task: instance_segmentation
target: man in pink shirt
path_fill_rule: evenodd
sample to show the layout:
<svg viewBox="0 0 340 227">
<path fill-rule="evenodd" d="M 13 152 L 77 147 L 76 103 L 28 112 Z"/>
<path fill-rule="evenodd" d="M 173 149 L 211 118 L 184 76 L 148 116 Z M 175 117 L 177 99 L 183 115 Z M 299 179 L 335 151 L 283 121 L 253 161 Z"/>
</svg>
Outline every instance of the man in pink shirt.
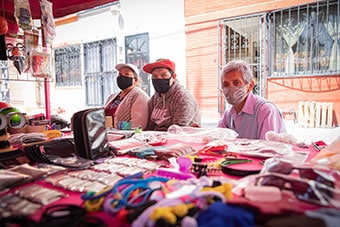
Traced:
<svg viewBox="0 0 340 227">
<path fill-rule="evenodd" d="M 265 139 L 265 134 L 269 131 L 273 131 L 277 133 L 285 133 L 286 131 L 284 122 L 281 113 L 274 103 L 257 96 L 252 93 L 254 86 L 253 74 L 249 64 L 241 60 L 233 60 L 223 67 L 221 74 L 221 78 L 222 90 L 227 101 L 231 106 L 231 108 L 225 111 L 222 118 L 218 123 L 218 127 L 225 128 L 229 128 L 235 130 L 238 134 L 238 138 L 257 139 Z"/>
</svg>

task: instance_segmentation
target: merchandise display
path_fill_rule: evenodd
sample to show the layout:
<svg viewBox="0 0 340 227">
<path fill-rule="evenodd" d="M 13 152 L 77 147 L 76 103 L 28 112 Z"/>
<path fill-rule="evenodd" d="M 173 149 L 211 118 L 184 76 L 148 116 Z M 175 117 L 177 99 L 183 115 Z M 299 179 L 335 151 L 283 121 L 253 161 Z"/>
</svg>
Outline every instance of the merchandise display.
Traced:
<svg viewBox="0 0 340 227">
<path fill-rule="evenodd" d="M 147 131 L 140 131 L 128 134 L 124 131 L 115 131 L 130 136 L 108 141 L 111 153 L 98 159 L 92 159 L 79 156 L 79 146 L 64 146 L 65 142 L 73 141 L 73 138 L 55 138 L 25 148 L 24 153 L 29 159 L 28 163 L 5 168 L 0 171 L 0 203 L 6 205 L 0 207 L 0 223 L 5 224 L 18 222 L 26 219 L 36 224 L 82 225 L 91 224 L 95 226 L 195 226 L 234 223 L 227 226 L 245 226 L 264 225 L 280 217 L 294 217 L 313 218 L 309 215 L 323 209 L 340 210 L 339 171 L 325 165 L 317 164 L 310 161 L 321 152 L 312 144 L 302 147 L 277 141 L 236 139 L 234 134 L 226 129 L 197 129 L 172 127 L 167 132 Z M 65 215 L 60 219 L 52 214 L 60 211 Z M 322 222 L 322 218 L 312 217 Z M 74 219 L 74 215 L 78 215 L 79 219 Z"/>
</svg>

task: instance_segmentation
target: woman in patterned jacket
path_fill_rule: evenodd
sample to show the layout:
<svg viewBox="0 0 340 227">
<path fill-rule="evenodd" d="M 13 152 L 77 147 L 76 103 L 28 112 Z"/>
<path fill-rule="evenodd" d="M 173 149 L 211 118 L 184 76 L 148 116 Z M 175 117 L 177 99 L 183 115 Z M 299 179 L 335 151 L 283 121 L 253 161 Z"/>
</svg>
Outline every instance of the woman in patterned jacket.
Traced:
<svg viewBox="0 0 340 227">
<path fill-rule="evenodd" d="M 128 123 L 131 128 L 140 128 L 145 129 L 147 125 L 148 117 L 148 110 L 147 103 L 149 98 L 145 91 L 138 86 L 139 82 L 139 70 L 135 65 L 131 64 L 117 64 L 115 67 L 119 73 L 117 79 L 117 84 L 121 91 L 117 93 L 110 95 L 107 100 L 104 106 L 106 116 L 112 116 L 112 125 L 114 128 L 123 129 L 120 124 L 123 122 Z"/>
</svg>

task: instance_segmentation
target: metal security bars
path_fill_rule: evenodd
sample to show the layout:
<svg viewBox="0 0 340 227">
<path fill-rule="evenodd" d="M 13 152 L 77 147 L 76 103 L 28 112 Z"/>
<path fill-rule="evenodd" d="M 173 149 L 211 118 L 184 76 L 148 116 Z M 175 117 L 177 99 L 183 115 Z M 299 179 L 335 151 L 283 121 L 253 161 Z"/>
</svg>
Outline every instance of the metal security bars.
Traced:
<svg viewBox="0 0 340 227">
<path fill-rule="evenodd" d="M 219 72 L 222 68 L 222 67 L 230 61 L 236 59 L 244 60 L 250 64 L 252 69 L 255 80 L 255 87 L 253 91 L 254 93 L 262 96 L 265 89 L 262 77 L 264 73 L 262 71 L 263 66 L 262 61 L 266 53 L 262 53 L 265 48 L 262 46 L 264 38 L 262 38 L 264 18 L 265 14 L 251 16 L 226 19 L 219 22 Z M 219 93 L 219 112 L 223 112 L 225 104 L 222 93 Z M 221 87 L 219 79 L 219 87 Z"/>
<path fill-rule="evenodd" d="M 261 46 L 262 42 L 261 35 L 262 30 L 261 21 L 261 15 L 257 15 L 255 16 L 243 17 L 225 20 L 221 22 L 224 25 L 220 26 L 221 30 L 222 42 L 222 49 L 220 52 L 222 55 L 222 61 L 220 65 L 221 67 L 225 64 L 234 59 L 241 59 L 249 62 L 253 70 L 256 81 L 260 80 L 259 76 L 261 75 Z M 260 92 L 257 88 L 256 93 Z"/>
<path fill-rule="evenodd" d="M 100 106 L 104 104 L 106 98 L 115 91 L 119 90 L 116 84 L 115 73 L 115 69 L 114 67 L 117 61 L 116 52 L 116 43 L 115 39 L 108 39 L 106 40 L 98 41 L 84 44 L 84 72 L 86 95 L 86 106 Z"/>
<path fill-rule="evenodd" d="M 81 86 L 82 84 L 81 64 L 80 53 L 80 45 L 73 46 L 68 46 L 61 48 L 55 49 L 54 56 L 55 54 L 55 59 L 56 87 L 60 87 Z"/>
<path fill-rule="evenodd" d="M 8 61 L 0 60 L 0 79 L 1 77 L 0 84 L 0 91 L 1 95 L 0 100 L 9 103 L 10 101 L 10 93 L 9 91 L 10 87 L 8 71 Z"/>
<path fill-rule="evenodd" d="M 326 75 L 339 74 L 340 70 L 340 14 L 339 1 L 324 1 L 293 8 L 276 11 L 270 16 L 271 20 L 271 25 L 274 32 L 274 38 L 271 40 L 273 49 L 271 55 L 270 76 L 275 77 L 305 76 Z"/>
</svg>

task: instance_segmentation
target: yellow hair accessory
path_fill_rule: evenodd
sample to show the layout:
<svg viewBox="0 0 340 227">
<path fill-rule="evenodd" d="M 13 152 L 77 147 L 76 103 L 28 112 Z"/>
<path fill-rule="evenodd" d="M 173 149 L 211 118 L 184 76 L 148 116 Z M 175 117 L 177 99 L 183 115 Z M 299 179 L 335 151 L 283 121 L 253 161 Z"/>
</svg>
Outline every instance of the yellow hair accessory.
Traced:
<svg viewBox="0 0 340 227">
<path fill-rule="evenodd" d="M 82 195 L 82 199 L 85 200 L 84 205 L 85 209 L 89 212 L 93 212 L 101 210 L 103 204 L 105 199 L 105 194 L 109 192 L 111 189 L 108 185 L 101 190 L 102 191 L 96 192 L 90 191 L 85 194 L 84 197 Z M 91 199 L 91 198 L 99 197 L 96 199 Z"/>
<path fill-rule="evenodd" d="M 177 215 L 175 216 L 182 217 L 186 216 L 189 210 L 190 209 L 194 207 L 194 204 L 192 203 L 188 204 L 180 204 L 173 207 L 173 212 Z"/>
<path fill-rule="evenodd" d="M 106 197 L 102 197 L 96 200 L 86 200 L 84 204 L 85 208 L 88 212 L 91 212 L 100 211 L 105 198 Z"/>
<path fill-rule="evenodd" d="M 228 183 L 225 183 L 219 186 L 213 187 L 205 187 L 201 190 L 202 192 L 209 191 L 215 191 L 220 193 L 224 195 L 223 196 L 227 199 L 231 199 L 232 197 L 232 191 L 231 193 L 232 188 L 232 184 L 227 182 Z"/>
<path fill-rule="evenodd" d="M 177 219 L 176 215 L 173 213 L 172 212 L 172 208 L 170 207 L 159 207 L 154 209 L 150 216 L 150 219 L 155 222 L 159 219 L 161 218 L 165 220 L 169 223 L 174 224 L 176 223 Z"/>
<path fill-rule="evenodd" d="M 186 204 L 183 204 L 185 203 L 170 207 L 166 206 L 167 207 L 158 207 L 154 209 L 150 216 L 150 219 L 154 221 L 154 222 L 161 218 L 168 222 L 168 223 L 173 225 L 176 224 L 177 220 L 177 217 L 181 218 L 187 215 L 188 211 L 195 206 L 194 203 Z"/>
</svg>

